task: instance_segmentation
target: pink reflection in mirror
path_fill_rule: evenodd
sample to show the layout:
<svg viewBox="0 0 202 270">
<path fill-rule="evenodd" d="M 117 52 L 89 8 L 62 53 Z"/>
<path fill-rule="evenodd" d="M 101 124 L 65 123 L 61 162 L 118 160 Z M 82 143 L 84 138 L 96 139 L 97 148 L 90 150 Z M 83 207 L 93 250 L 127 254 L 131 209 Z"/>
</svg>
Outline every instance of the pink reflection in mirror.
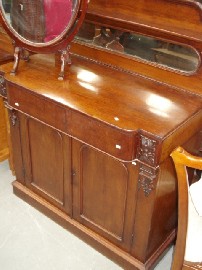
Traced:
<svg viewBox="0 0 202 270">
<path fill-rule="evenodd" d="M 70 21 L 72 14 L 72 0 L 51 0 L 53 1 L 48 0 L 44 0 L 44 6 L 45 26 L 45 33 L 44 42 L 48 42 L 48 41 L 52 40 L 62 33 L 68 25 Z"/>
</svg>

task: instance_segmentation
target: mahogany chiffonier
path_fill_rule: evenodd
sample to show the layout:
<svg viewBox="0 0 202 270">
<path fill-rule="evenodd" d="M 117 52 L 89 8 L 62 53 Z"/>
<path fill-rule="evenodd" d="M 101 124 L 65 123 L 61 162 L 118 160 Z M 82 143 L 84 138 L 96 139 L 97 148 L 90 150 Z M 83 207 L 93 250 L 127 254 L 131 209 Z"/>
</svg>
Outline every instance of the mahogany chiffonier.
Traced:
<svg viewBox="0 0 202 270">
<path fill-rule="evenodd" d="M 10 73 L 13 64 L 9 63 L 0 67 L 1 79 L 6 89 L 4 96 L 9 112 L 11 133 L 16 180 L 13 184 L 14 193 L 81 238 L 126 269 L 153 269 L 161 256 L 174 241 L 176 233 L 177 207 L 176 175 L 170 153 L 176 146 L 181 145 L 190 152 L 197 154 L 201 151 L 202 105 L 202 80 L 201 57 L 202 43 L 201 4 L 197 1 L 179 1 L 154 0 L 148 1 L 134 0 L 90 0 L 84 23 L 77 35 L 71 43 L 71 65 L 66 66 L 63 80 L 57 80 L 59 57 L 35 54 L 31 56 L 29 62 L 20 61 L 16 76 Z"/>
</svg>

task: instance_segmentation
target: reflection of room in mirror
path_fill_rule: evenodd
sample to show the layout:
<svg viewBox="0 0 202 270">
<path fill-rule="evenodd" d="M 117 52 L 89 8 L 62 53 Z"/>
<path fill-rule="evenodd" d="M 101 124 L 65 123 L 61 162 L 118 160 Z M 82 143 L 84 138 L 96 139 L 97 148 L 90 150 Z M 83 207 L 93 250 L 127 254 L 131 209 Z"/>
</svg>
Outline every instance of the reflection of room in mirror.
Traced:
<svg viewBox="0 0 202 270">
<path fill-rule="evenodd" d="M 159 65 L 159 67 L 168 68 L 173 70 L 182 72 L 191 73 L 196 71 L 199 65 L 199 56 L 195 49 L 186 45 L 173 43 L 162 40 L 152 37 L 131 32 L 126 32 L 118 30 L 114 28 L 106 28 L 108 27 L 92 24 L 93 23 L 84 22 L 76 36 L 75 39 L 76 40 L 95 47 L 101 47 L 105 50 L 115 51 L 122 54 L 126 56 L 133 57 L 141 61 L 146 61 L 155 64 Z"/>
<path fill-rule="evenodd" d="M 33 1 L 21 0 L 3 0 L 3 5 L 7 20 L 10 22 L 15 31 L 24 38 L 30 41 L 35 42 L 39 42 L 44 43 L 55 39 L 67 28 L 72 16 L 72 7 L 73 5 L 72 0 L 37 0 Z"/>
<path fill-rule="evenodd" d="M 2 0 L 2 5 L 4 9 L 6 19 L 9 24 L 10 24 L 10 16 L 11 2 L 13 0 Z"/>
</svg>

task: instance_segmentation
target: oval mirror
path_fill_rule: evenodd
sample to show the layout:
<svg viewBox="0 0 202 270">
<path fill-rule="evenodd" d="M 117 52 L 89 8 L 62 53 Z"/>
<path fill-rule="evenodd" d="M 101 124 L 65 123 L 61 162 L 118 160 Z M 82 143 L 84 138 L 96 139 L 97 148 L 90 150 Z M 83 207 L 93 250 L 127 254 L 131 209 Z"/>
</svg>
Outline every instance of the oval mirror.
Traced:
<svg viewBox="0 0 202 270">
<path fill-rule="evenodd" d="M 31 51 L 37 53 L 52 53 L 57 51 L 61 51 L 61 71 L 58 79 L 63 79 L 64 75 L 64 67 L 66 63 L 71 64 L 68 45 L 77 32 L 84 18 L 87 7 L 88 0 L 0 0 L 0 13 L 3 26 L 13 40 L 15 49 L 14 56 L 15 60 L 13 70 L 10 72 L 15 75 L 18 67 L 19 59 L 27 59 L 28 57 L 27 51 Z"/>
</svg>

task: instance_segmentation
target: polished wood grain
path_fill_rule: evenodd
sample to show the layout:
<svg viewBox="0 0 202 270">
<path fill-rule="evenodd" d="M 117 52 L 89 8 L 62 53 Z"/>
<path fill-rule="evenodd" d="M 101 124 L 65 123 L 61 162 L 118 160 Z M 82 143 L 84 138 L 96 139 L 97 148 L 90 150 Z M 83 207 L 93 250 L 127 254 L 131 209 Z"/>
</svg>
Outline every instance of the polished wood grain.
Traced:
<svg viewBox="0 0 202 270">
<path fill-rule="evenodd" d="M 131 32 L 135 34 L 141 34 L 159 39 L 164 41 L 192 47 L 197 52 L 201 64 L 201 54 L 202 48 L 201 36 L 202 26 L 201 21 L 202 5 L 199 1 L 191 0 L 179 0 L 175 1 L 171 0 L 153 0 L 146 4 L 143 0 L 133 1 L 131 0 L 126 3 L 122 0 L 117 2 L 113 1 L 97 0 L 91 0 L 86 16 L 86 22 L 93 23 L 115 29 Z M 123 69 L 129 72 L 136 73 L 173 86 L 179 88 L 183 88 L 188 91 L 196 93 L 200 95 L 202 90 L 202 71 L 200 63 L 196 72 L 182 75 L 178 71 L 170 70 L 161 67 L 157 64 L 151 63 L 147 61 L 142 61 L 138 58 L 130 57 L 114 51 L 105 51 L 86 44 L 86 45 L 75 40 L 72 44 L 71 51 L 94 61 L 99 62 L 116 67 L 122 70 Z"/>
<path fill-rule="evenodd" d="M 201 32 L 202 28 L 201 23 L 201 15 L 202 7 L 200 1 L 190 0 L 179 0 L 175 1 L 169 0 L 170 1 L 162 0 L 151 0 L 148 4 L 141 0 L 134 1 L 132 0 L 128 0 L 127 3 L 123 0 L 116 1 L 114 0 L 109 1 L 105 0 L 91 0 L 89 6 L 87 13 L 87 19 L 92 21 L 101 22 L 105 19 L 105 25 L 109 25 L 112 24 L 118 28 L 124 28 L 128 30 L 133 30 L 137 32 L 152 33 L 152 35 L 157 36 L 163 35 L 168 37 L 172 35 L 172 39 L 182 39 L 201 40 Z"/>
<path fill-rule="evenodd" d="M 13 60 L 13 46 L 11 38 L 9 37 L 3 28 L 1 24 L 0 25 L 0 48 L 2 52 L 4 55 L 3 59 L 0 60 L 1 62 L 2 60 L 1 64 L 6 63 L 4 62 L 9 62 Z"/>
<path fill-rule="evenodd" d="M 174 162 L 178 179 L 178 231 L 177 238 L 174 255 L 173 259 L 172 270 L 198 269 L 202 269 L 202 263 L 188 262 L 184 261 L 185 250 L 186 246 L 186 239 L 188 224 L 188 202 L 189 186 L 189 182 L 187 178 L 187 174 L 186 167 L 193 168 L 201 170 L 202 168 L 202 159 L 198 156 L 194 156 L 185 151 L 182 147 L 178 147 L 178 148 L 174 150 L 171 154 L 171 156 Z"/>
<path fill-rule="evenodd" d="M 162 68 L 156 64 L 149 63 L 148 61 L 142 61 L 138 58 L 134 59 L 127 57 L 122 54 L 119 54 L 115 52 L 108 52 L 101 50 L 95 48 L 88 45 L 85 45 L 75 41 L 71 47 L 73 52 L 76 54 L 84 56 L 84 57 L 100 63 L 100 62 L 116 68 L 123 69 L 127 72 L 140 75 L 142 76 L 151 78 L 152 80 L 159 81 L 168 85 L 172 85 L 173 87 L 182 88 L 187 91 L 194 92 L 200 96 L 202 89 L 201 87 L 202 83 L 202 72 L 200 67 L 195 73 L 188 75 L 183 75 L 178 73 L 180 72 L 175 72 L 167 70 L 166 68 Z M 117 56 L 119 60 L 117 62 Z M 190 84 L 190 80 L 193 82 Z"/>
<path fill-rule="evenodd" d="M 71 192 L 71 169 L 70 171 L 71 161 L 70 145 L 71 139 L 67 136 L 65 136 L 57 131 L 36 121 L 31 118 L 25 117 L 21 119 L 20 126 L 21 124 L 20 130 L 23 134 L 24 146 L 22 150 L 24 159 L 24 169 L 26 172 L 25 180 L 28 187 L 36 193 L 40 195 L 50 202 L 66 212 L 71 216 L 72 203 Z"/>
<path fill-rule="evenodd" d="M 73 217 L 87 227 L 103 236 L 111 242 L 129 252 L 130 250 L 131 240 L 129 235 L 132 235 L 135 204 L 135 198 L 137 191 L 137 186 L 133 180 L 136 169 L 115 159 L 88 146 L 77 141 L 73 141 L 73 166 L 75 175 L 73 179 L 74 183 L 73 197 L 75 202 L 73 212 Z"/>
<path fill-rule="evenodd" d="M 8 95 L 9 102 L 16 108 L 23 111 L 34 110 L 31 106 L 33 97 L 35 102 L 39 96 L 37 104 L 39 104 L 42 96 L 44 101 L 48 101 L 58 105 L 58 107 L 69 108 L 79 112 L 83 115 L 92 116 L 102 123 L 105 122 L 124 131 L 129 133 L 141 129 L 147 126 L 147 132 L 163 137 L 168 135 L 170 130 L 177 128 L 182 122 L 186 123 L 187 118 L 191 115 L 194 117 L 201 113 L 201 105 L 202 99 L 196 95 L 175 89 L 166 85 L 139 76 L 135 76 L 88 61 L 79 57 L 73 57 L 73 63 L 67 73 L 67 79 L 62 83 L 56 80 L 56 72 L 53 61 L 44 59 L 39 56 L 33 56 L 29 64 L 22 62 L 18 76 L 6 75 L 6 79 L 10 81 Z M 26 98 L 20 91 L 23 79 L 23 86 L 31 90 L 26 92 Z M 11 66 L 9 64 L 4 67 L 4 71 L 9 73 Z M 44 73 L 40 80 L 36 80 L 43 70 Z M 50 83 L 48 87 L 44 82 Z M 38 105 L 37 114 L 40 112 Z M 62 113 L 61 114 L 56 117 L 61 117 Z M 51 118 L 48 113 L 47 117 Z M 19 102 L 19 106 L 15 104 Z M 41 116 L 44 114 L 42 110 Z M 155 125 L 151 124 L 155 121 Z M 42 121 L 44 119 L 39 117 Z M 116 78 L 119 78 L 118 82 Z"/>
</svg>

